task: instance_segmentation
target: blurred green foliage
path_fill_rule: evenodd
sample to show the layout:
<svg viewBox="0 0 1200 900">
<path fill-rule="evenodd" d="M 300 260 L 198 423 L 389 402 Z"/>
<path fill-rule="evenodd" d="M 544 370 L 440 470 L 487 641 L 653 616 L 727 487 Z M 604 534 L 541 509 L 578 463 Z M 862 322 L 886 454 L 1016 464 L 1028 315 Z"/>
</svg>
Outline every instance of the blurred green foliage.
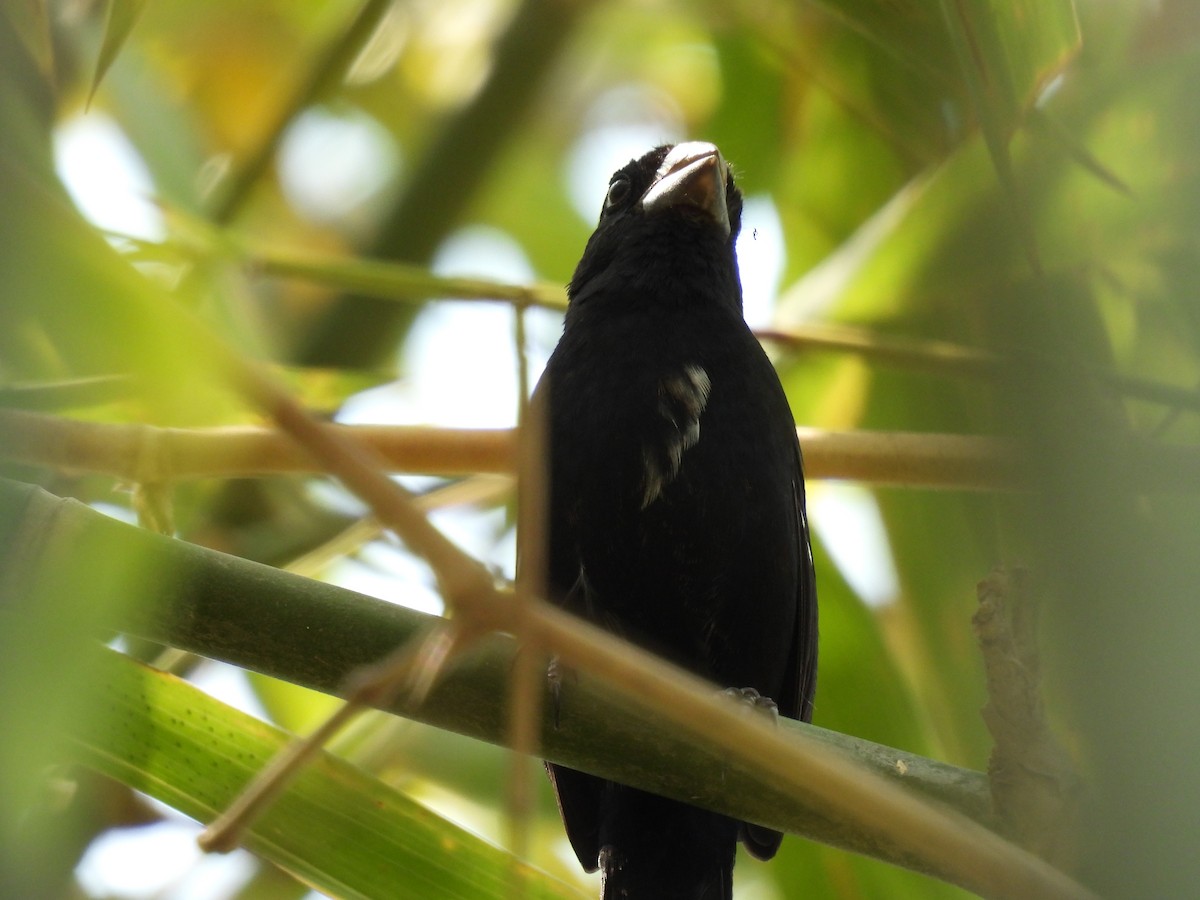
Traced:
<svg viewBox="0 0 1200 900">
<path fill-rule="evenodd" d="M 985 693 L 970 627 L 975 582 L 1000 561 L 1032 564 L 1045 594 L 1051 712 L 1094 787 L 1080 843 L 1080 877 L 1109 897 L 1188 896 L 1200 878 L 1190 845 L 1200 808 L 1195 690 L 1197 484 L 1146 497 L 1125 479 L 1119 451 L 1134 434 L 1177 444 L 1200 444 L 1196 414 L 1120 397 L 1087 376 L 1094 366 L 1190 389 L 1200 382 L 1200 108 L 1192 95 L 1200 73 L 1200 17 L 1189 0 L 1113 3 L 1096 0 L 660 3 L 451 0 L 381 4 L 336 2 L 75 3 L 27 0 L 0 11 L 0 377 L 6 384 L 132 374 L 127 392 L 61 412 L 102 419 L 197 425 L 254 420 L 212 380 L 195 317 L 243 351 L 285 364 L 320 362 L 289 379 L 300 398 L 323 411 L 408 369 L 399 347 L 413 308 L 376 300 L 363 339 L 333 310 L 366 309 L 329 286 L 262 278 L 240 265 L 238 246 L 262 244 L 301 254 L 402 258 L 424 265 L 458 227 L 487 224 L 511 237 L 541 281 L 566 282 L 594 221 L 573 207 L 570 179 L 583 148 L 615 129 L 712 140 L 724 149 L 748 195 L 771 198 L 786 246 L 778 322 L 843 321 L 888 334 L 939 338 L 1007 353 L 1014 362 L 998 381 L 892 370 L 849 356 L 781 356 L 780 366 L 798 422 L 823 427 L 1008 434 L 1027 440 L 1039 464 L 1034 494 L 1016 497 L 886 489 L 878 492 L 900 591 L 885 607 L 866 607 L 819 547 L 824 632 L 817 723 L 981 769 L 990 744 L 977 712 Z M 53 752 L 53 721 L 40 717 L 85 677 L 67 650 L 89 625 L 79 610 L 118 601 L 120 577 L 141 577 L 137 563 L 79 547 L 98 558 L 95 585 L 60 585 L 7 616 L 0 638 L 6 730 L 3 785 L 29 801 Z M 321 503 L 302 482 L 277 480 L 231 486 L 198 482 L 174 493 L 182 536 L 277 563 L 328 538 L 351 514 Z M 146 164 L 167 228 L 150 242 L 107 241 L 74 208 L 55 176 L 53 141 L 78 116 L 112 120 Z M 274 147 L 313 110 L 340 120 L 365 117 L 385 140 L 392 161 L 363 196 L 329 216 L 299 204 L 277 154 L 248 182 L 230 181 L 262 147 Z M 414 725 L 383 761 L 367 733 L 355 738 L 376 771 L 399 773 L 417 796 L 459 797 L 457 812 L 498 840 L 506 770 L 501 752 Z M 745 896 L 943 896 L 958 892 L 870 861 L 789 839 L 773 864 L 738 863 Z M 532 861 L 564 879 L 579 877 L 553 841 L 555 812 L 543 788 Z M 26 470 L 12 473 L 89 501 L 128 503 L 102 480 Z M 271 687 L 262 699 L 285 727 L 312 721 L 303 693 Z M 61 888 L 82 845 L 77 841 L 30 877 Z M 368 42 L 337 54 L 361 15 L 379 23 Z M 29 539 L 15 524 L 5 534 L 9 554 Z M 465 369 L 462 379 L 485 381 L 496 373 Z M 4 828 L 22 811 L 6 802 Z"/>
</svg>

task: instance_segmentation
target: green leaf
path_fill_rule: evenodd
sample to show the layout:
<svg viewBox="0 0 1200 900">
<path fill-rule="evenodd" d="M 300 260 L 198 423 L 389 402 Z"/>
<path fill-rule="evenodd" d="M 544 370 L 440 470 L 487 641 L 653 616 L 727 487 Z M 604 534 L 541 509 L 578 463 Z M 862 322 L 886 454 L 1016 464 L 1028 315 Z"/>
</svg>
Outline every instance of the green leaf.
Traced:
<svg viewBox="0 0 1200 900">
<path fill-rule="evenodd" d="M 1008 136 L 1052 79 L 1061 73 L 1080 48 L 1081 38 L 1072 0 L 970 0 L 966 2 L 942 1 L 944 16 L 957 57 L 985 131 L 994 131 L 997 136 Z"/>
<path fill-rule="evenodd" d="M 980 0 L 965 4 L 943 0 L 942 8 L 996 173 L 1003 188 L 1008 214 L 1021 237 L 1027 259 L 1035 272 L 1042 267 L 1031 212 L 1027 206 L 1025 188 L 1015 174 L 1008 146 L 1009 138 L 1049 81 L 1062 70 L 1078 48 L 1080 39 L 1071 0 L 1000 2 Z"/>
<path fill-rule="evenodd" d="M 986 12 L 979 16 L 979 21 L 993 21 L 1006 76 L 1011 105 L 1015 109 L 1027 110 L 1032 107 L 1048 84 L 1063 71 L 1075 57 L 1083 44 L 1073 0 L 986 0 Z"/>
<path fill-rule="evenodd" d="M 447 898 L 507 897 L 519 877 L 529 898 L 576 897 L 576 891 L 523 864 L 344 761 L 323 752 L 246 835 L 245 846 L 317 889 L 336 897 Z M 211 820 L 289 739 L 284 732 L 225 705 L 175 677 L 144 666 L 114 651 L 102 650 L 96 668 L 92 704 L 100 714 L 70 733 L 74 754 L 81 763 L 148 794 L 203 822 Z"/>
<path fill-rule="evenodd" d="M 103 38 L 90 88 L 88 102 L 90 103 L 104 76 L 116 58 L 135 25 L 143 10 L 146 0 L 109 0 L 106 16 Z"/>
</svg>

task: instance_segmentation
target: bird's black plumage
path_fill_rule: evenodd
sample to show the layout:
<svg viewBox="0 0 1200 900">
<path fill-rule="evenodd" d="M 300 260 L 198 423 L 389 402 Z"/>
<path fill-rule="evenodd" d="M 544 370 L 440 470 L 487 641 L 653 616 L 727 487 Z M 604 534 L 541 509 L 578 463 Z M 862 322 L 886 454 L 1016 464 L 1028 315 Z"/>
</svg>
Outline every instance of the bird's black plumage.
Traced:
<svg viewBox="0 0 1200 900">
<path fill-rule="evenodd" d="M 791 412 L 775 371 L 743 319 L 735 247 L 743 201 L 723 160 L 713 145 L 691 143 L 657 148 L 613 174 L 601 217 L 574 274 L 563 333 L 534 396 L 549 429 L 548 590 L 553 601 L 723 687 L 752 688 L 776 701 L 784 716 L 809 720 L 815 683 L 817 618 L 801 459 Z M 760 859 L 775 855 L 781 834 L 556 765 L 548 765 L 569 838 L 585 870 L 604 869 L 604 898 L 729 898 L 737 840 Z"/>
</svg>

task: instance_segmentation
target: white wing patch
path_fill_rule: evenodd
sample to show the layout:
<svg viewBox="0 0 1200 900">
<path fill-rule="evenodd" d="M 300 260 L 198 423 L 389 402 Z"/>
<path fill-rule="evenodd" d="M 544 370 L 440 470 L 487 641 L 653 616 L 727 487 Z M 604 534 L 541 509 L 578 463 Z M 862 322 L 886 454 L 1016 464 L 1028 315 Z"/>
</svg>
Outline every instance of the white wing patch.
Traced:
<svg viewBox="0 0 1200 900">
<path fill-rule="evenodd" d="M 698 442 L 700 435 L 700 418 L 705 408 L 711 388 L 711 382 L 705 370 L 697 365 L 686 365 L 681 372 L 662 378 L 658 388 L 658 410 L 661 420 L 662 431 L 643 445 L 643 461 L 644 465 L 642 509 L 646 508 L 662 495 L 663 490 L 679 474 L 684 452 Z"/>
</svg>

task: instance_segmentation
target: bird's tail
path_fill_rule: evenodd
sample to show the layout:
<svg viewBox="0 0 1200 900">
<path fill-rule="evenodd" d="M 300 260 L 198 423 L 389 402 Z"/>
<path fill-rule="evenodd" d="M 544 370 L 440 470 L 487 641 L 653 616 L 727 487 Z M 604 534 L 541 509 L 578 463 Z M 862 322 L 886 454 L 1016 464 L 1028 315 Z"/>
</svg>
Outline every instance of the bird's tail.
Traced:
<svg viewBox="0 0 1200 900">
<path fill-rule="evenodd" d="M 727 817 L 623 786 L 613 785 L 614 793 L 606 807 L 602 824 L 599 861 L 603 879 L 602 900 L 732 900 L 732 876 L 738 830 L 738 824 Z"/>
</svg>

